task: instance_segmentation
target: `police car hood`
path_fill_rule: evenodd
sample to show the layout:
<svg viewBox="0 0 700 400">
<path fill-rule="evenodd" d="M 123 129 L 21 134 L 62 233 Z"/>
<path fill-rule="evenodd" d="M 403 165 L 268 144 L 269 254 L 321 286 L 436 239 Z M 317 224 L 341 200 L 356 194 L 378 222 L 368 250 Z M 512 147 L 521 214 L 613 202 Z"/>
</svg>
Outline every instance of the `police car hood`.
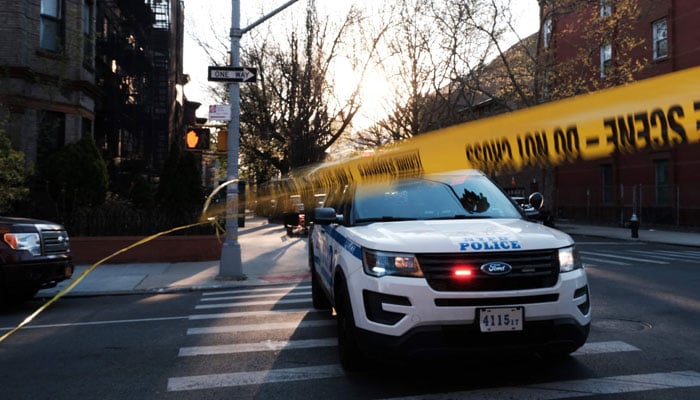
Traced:
<svg viewBox="0 0 700 400">
<path fill-rule="evenodd" d="M 569 235 L 543 225 L 519 219 L 477 219 L 473 220 L 432 220 L 389 222 L 379 222 L 350 229 L 350 239 L 362 246 L 376 250 L 417 253 L 434 252 L 474 252 L 532 250 L 558 248 L 570 246 L 574 242 Z"/>
</svg>

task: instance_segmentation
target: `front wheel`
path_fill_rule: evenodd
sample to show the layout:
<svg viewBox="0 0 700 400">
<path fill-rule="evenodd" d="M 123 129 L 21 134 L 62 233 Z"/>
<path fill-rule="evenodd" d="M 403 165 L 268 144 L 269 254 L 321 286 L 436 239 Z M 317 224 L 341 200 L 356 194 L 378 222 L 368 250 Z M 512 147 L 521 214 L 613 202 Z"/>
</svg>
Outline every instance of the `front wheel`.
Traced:
<svg viewBox="0 0 700 400">
<path fill-rule="evenodd" d="M 343 368 L 348 371 L 355 371 L 360 370 L 366 360 L 357 342 L 357 329 L 355 325 L 352 308 L 346 286 L 342 282 L 342 286 L 337 295 L 336 302 L 337 324 L 338 346 L 340 362 Z"/>
</svg>

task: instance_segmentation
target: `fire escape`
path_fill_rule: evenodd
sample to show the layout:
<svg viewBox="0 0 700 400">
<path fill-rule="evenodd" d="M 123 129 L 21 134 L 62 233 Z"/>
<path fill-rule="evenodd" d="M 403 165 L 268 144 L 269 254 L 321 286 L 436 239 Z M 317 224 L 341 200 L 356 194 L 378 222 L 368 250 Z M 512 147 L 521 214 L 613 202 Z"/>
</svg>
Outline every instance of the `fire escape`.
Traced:
<svg viewBox="0 0 700 400">
<path fill-rule="evenodd" d="M 151 41 L 152 59 L 152 84 L 151 88 L 152 104 L 151 136 L 148 140 L 147 146 L 149 149 L 148 153 L 153 157 L 151 161 L 156 168 L 161 167 L 167 155 L 172 124 L 171 117 L 172 96 L 171 79 L 172 74 L 171 67 L 171 29 L 170 12 L 171 6 L 169 0 L 146 0 L 155 15 Z"/>
</svg>

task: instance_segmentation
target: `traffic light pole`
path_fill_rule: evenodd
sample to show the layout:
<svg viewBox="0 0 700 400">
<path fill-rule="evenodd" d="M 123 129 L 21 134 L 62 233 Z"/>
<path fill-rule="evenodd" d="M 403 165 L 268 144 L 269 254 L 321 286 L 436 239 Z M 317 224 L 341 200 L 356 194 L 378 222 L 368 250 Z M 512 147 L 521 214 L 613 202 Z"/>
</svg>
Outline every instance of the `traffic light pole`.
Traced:
<svg viewBox="0 0 700 400">
<path fill-rule="evenodd" d="M 247 276 L 243 275 L 242 266 L 241 249 L 238 240 L 239 172 L 238 166 L 239 160 L 240 120 L 240 89 L 239 82 L 231 82 L 229 86 L 229 98 L 231 109 L 231 119 L 229 123 L 227 150 L 227 181 L 232 182 L 226 186 L 226 231 L 225 240 L 222 247 L 218 280 L 245 280 Z M 232 0 L 231 50 L 230 65 L 234 67 L 240 67 L 240 40 L 242 35 L 273 16 L 297 1 L 291 0 L 244 29 L 240 29 L 240 0 Z"/>
</svg>

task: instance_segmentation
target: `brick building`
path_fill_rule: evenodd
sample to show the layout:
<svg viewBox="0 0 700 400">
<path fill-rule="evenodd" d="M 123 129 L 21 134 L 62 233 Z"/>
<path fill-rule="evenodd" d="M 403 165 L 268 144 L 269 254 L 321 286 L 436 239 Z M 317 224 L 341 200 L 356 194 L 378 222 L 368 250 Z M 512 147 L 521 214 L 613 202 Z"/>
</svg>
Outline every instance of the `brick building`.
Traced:
<svg viewBox="0 0 700 400">
<path fill-rule="evenodd" d="M 0 114 L 2 123 L 15 148 L 24 152 L 27 161 L 33 163 L 67 143 L 80 139 L 85 134 L 92 134 L 95 104 L 99 92 L 95 84 L 94 53 L 86 38 L 92 34 L 92 25 L 82 23 L 94 18 L 94 4 L 80 0 L 50 0 L 16 1 L 2 0 L 0 10 L 0 47 Z"/>
<path fill-rule="evenodd" d="M 186 111 L 183 89 L 188 77 L 183 72 L 184 4 L 183 0 L 0 0 L 0 106 L 0 123 L 7 133 L 16 149 L 23 151 L 28 163 L 34 164 L 64 145 L 91 134 L 116 174 L 112 179 L 118 178 L 120 164 L 126 164 L 151 178 L 157 177 L 171 144 L 184 135 Z"/>
<path fill-rule="evenodd" d="M 543 61 L 546 86 L 543 91 L 552 100 L 676 71 L 700 65 L 700 32 L 696 25 L 700 18 L 700 2 L 693 0 L 603 0 L 582 2 L 565 0 L 541 1 Z M 700 168 L 700 144 L 691 144 L 652 150 L 644 150 L 631 154 L 611 154 L 608 158 L 566 164 L 542 171 L 530 179 L 529 189 L 542 190 L 549 184 L 554 209 L 557 217 L 624 225 L 634 212 L 644 225 L 674 225 L 692 227 L 700 227 L 700 179 L 696 171 Z"/>
</svg>

